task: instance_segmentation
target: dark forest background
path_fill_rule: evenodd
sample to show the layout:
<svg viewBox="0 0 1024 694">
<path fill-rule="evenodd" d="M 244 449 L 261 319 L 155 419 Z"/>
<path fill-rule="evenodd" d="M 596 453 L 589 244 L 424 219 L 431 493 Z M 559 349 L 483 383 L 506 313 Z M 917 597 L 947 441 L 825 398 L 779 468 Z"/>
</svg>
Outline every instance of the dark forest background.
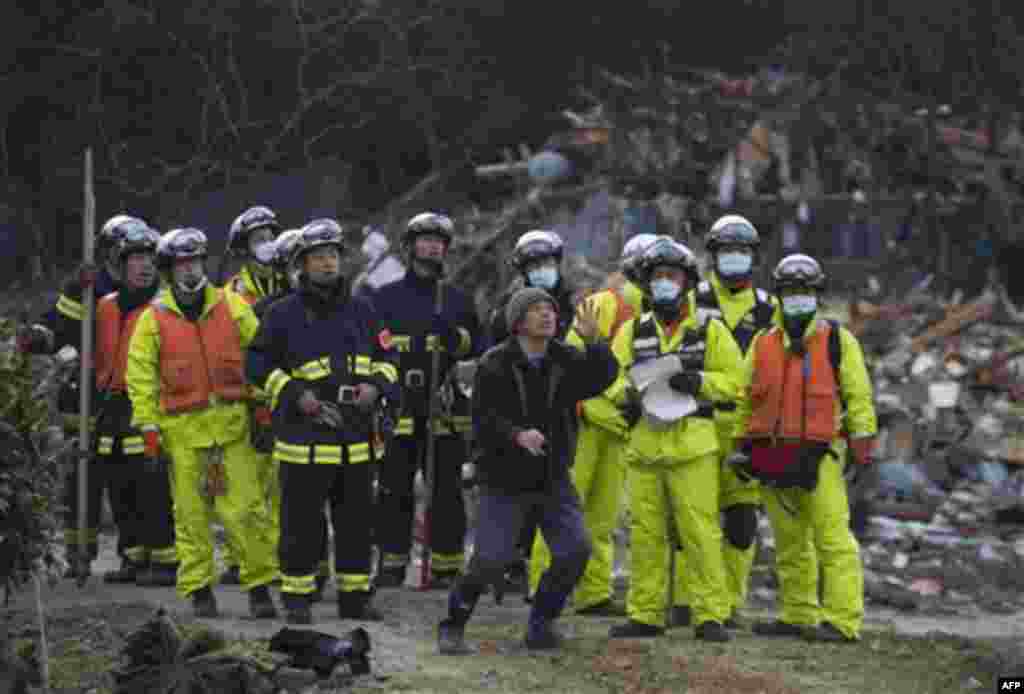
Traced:
<svg viewBox="0 0 1024 694">
<path fill-rule="evenodd" d="M 190 0 L 21 1 L 0 7 L 0 176 L 6 183 L 2 203 L 19 226 L 43 229 L 37 240 L 46 258 L 66 257 L 80 233 L 82 151 L 90 145 L 94 150 L 99 220 L 128 209 L 162 228 L 188 221 L 175 218 L 198 197 L 260 178 L 342 161 L 348 165 L 349 214 L 374 211 L 434 169 L 494 160 L 504 146 L 540 145 L 600 68 L 633 75 L 696 66 L 743 74 L 774 63 L 819 76 L 841 70 L 844 81 L 880 94 L 951 104 L 958 110 L 1019 111 L 1024 60 L 1024 4 L 1002 0 L 718 0 L 714 2 L 581 3 L 498 0 Z"/>
</svg>

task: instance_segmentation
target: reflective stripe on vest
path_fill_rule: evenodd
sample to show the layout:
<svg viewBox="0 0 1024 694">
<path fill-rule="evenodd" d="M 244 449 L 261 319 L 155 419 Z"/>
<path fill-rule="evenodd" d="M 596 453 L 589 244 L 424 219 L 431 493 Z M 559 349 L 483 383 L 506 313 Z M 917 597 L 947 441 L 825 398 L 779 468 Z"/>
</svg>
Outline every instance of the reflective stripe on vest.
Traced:
<svg viewBox="0 0 1024 694">
<path fill-rule="evenodd" d="M 830 362 L 828 345 L 831 328 L 829 322 L 818 320 L 814 334 L 805 340 L 806 352 L 803 358 L 786 350 L 782 330 L 775 328 L 761 336 L 757 341 L 753 377 L 750 394 L 752 410 L 748 431 L 750 437 L 829 443 L 838 435 L 837 415 L 839 400 L 835 373 Z"/>
<path fill-rule="evenodd" d="M 730 329 L 743 354 L 746 354 L 755 335 L 760 331 L 772 327 L 775 309 L 770 300 L 768 293 L 761 289 L 755 289 L 755 304 L 740 320 L 735 327 Z M 707 280 L 703 280 L 698 285 L 695 297 L 695 303 L 697 310 L 697 322 L 703 326 L 710 318 L 717 318 L 725 324 L 726 322 L 716 294 L 712 286 Z"/>
<path fill-rule="evenodd" d="M 226 298 L 219 293 L 216 303 L 208 313 L 195 322 L 189 321 L 162 303 L 154 304 L 154 314 L 160 333 L 161 406 L 166 414 L 174 414 L 205 408 L 215 403 L 215 399 L 231 402 L 244 399 L 248 392 L 243 373 L 243 361 L 239 329 L 231 314 Z"/>
<path fill-rule="evenodd" d="M 136 323 L 148 304 L 140 305 L 123 317 L 117 301 L 117 293 L 111 293 L 99 301 L 96 311 L 96 337 L 95 364 L 98 388 L 115 392 L 126 392 L 125 376 L 130 340 Z"/>
</svg>

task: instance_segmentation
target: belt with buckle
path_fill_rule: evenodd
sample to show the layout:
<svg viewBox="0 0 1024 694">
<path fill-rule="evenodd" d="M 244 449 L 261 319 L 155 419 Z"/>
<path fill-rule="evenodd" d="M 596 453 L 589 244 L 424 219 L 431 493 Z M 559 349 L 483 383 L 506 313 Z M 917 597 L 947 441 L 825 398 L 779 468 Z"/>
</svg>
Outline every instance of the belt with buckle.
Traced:
<svg viewBox="0 0 1024 694">
<path fill-rule="evenodd" d="M 337 402 L 340 404 L 354 404 L 358 397 L 358 393 L 356 387 L 344 385 L 339 387 L 337 397 Z"/>
<path fill-rule="evenodd" d="M 421 369 L 412 369 L 405 372 L 405 385 L 410 388 L 423 388 L 426 384 L 426 377 L 424 371 Z"/>
</svg>

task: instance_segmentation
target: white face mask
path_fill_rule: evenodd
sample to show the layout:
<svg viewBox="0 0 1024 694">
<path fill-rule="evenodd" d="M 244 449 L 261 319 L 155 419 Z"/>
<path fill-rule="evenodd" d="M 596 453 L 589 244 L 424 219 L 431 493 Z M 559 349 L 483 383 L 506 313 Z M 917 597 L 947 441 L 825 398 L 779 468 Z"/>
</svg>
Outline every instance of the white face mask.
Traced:
<svg viewBox="0 0 1024 694">
<path fill-rule="evenodd" d="M 557 268 L 552 266 L 546 266 L 530 270 L 527 274 L 527 280 L 531 286 L 547 290 L 554 288 L 558 281 L 559 277 Z"/>
<path fill-rule="evenodd" d="M 206 286 L 207 282 L 204 265 L 202 260 L 194 260 L 176 264 L 173 271 L 173 280 L 176 288 L 181 292 L 187 294 L 193 294 L 198 292 Z"/>
<path fill-rule="evenodd" d="M 717 256 L 717 268 L 719 273 L 724 277 L 735 277 L 747 275 L 750 271 L 752 266 L 752 256 L 748 253 L 734 251 L 722 253 Z"/>
<path fill-rule="evenodd" d="M 790 295 L 782 297 L 782 310 L 784 315 L 790 317 L 797 317 L 812 314 L 817 310 L 817 297 L 813 295 Z"/>
<path fill-rule="evenodd" d="M 655 303 L 667 303 L 675 301 L 678 297 L 682 287 L 677 283 L 669 279 L 662 278 L 652 281 L 650 287 L 652 299 Z"/>
</svg>

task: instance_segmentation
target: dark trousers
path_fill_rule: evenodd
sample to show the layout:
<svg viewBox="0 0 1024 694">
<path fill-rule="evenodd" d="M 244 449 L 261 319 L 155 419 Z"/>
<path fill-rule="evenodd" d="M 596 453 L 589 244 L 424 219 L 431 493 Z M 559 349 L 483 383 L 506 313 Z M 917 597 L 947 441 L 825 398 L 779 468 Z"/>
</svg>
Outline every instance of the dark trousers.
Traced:
<svg viewBox="0 0 1024 694">
<path fill-rule="evenodd" d="M 123 558 L 127 557 L 137 561 L 145 558 L 149 550 L 166 550 L 174 547 L 175 542 L 170 483 L 167 466 L 148 467 L 143 456 L 123 454 L 120 439 L 114 441 L 111 454 L 93 458 L 88 465 L 87 478 L 87 540 L 89 544 L 89 559 L 95 559 L 98 553 L 98 534 L 101 516 L 103 491 L 107 491 L 118 533 L 117 552 Z M 78 466 L 74 463 L 64 491 L 66 544 L 71 548 L 78 545 Z"/>
<path fill-rule="evenodd" d="M 381 469 L 380 488 L 377 515 L 378 539 L 381 551 L 384 555 L 407 555 L 410 549 L 412 524 L 415 503 L 413 486 L 416 471 L 423 465 L 425 442 L 411 436 L 401 436 L 393 438 Z M 438 436 L 435 440 L 435 479 L 431 510 L 431 546 L 437 571 L 456 570 L 461 567 L 466 529 L 466 519 L 461 482 L 461 472 L 465 457 L 465 445 L 461 436 Z M 449 568 L 437 559 L 450 558 L 456 564 Z"/>
<path fill-rule="evenodd" d="M 591 553 L 591 540 L 585 525 L 579 498 L 570 479 L 557 480 L 547 492 L 512 495 L 486 489 L 481 490 L 475 535 L 474 553 L 466 573 L 458 582 L 449 597 L 449 619 L 466 622 L 486 587 L 504 580 L 505 567 L 518 556 L 517 546 L 522 528 L 533 517 L 552 554 L 552 563 L 541 579 L 533 601 L 530 620 L 555 620 L 561 613 L 569 596 L 581 578 Z"/>
<path fill-rule="evenodd" d="M 279 548 L 280 567 L 283 574 L 282 592 L 304 594 L 313 593 L 318 564 L 322 558 L 326 528 L 322 510 L 326 500 L 329 506 L 334 533 L 335 567 L 340 592 L 368 592 L 371 560 L 372 465 L 368 463 L 346 464 L 301 464 L 282 462 L 280 466 L 281 500 L 281 536 Z"/>
</svg>

